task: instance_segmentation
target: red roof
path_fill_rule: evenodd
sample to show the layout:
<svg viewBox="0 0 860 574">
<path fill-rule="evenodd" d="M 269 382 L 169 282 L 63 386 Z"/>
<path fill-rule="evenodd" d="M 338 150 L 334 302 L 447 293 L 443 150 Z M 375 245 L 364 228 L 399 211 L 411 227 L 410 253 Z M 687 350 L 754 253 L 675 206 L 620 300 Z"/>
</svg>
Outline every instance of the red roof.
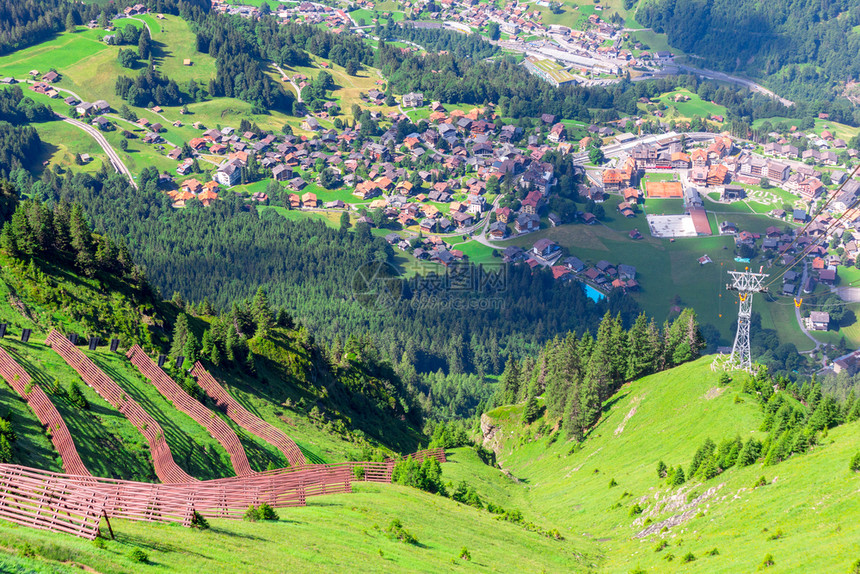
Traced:
<svg viewBox="0 0 860 574">
<path fill-rule="evenodd" d="M 570 274 L 570 270 L 566 266 L 562 265 L 556 265 L 551 268 L 553 275 L 554 279 L 558 279 L 566 275 Z"/>
</svg>

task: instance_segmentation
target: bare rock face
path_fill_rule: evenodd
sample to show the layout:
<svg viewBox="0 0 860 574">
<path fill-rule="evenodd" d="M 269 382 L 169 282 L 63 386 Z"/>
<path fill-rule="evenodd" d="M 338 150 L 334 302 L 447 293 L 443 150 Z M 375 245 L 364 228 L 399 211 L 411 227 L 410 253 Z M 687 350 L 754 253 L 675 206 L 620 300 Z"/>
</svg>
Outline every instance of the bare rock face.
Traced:
<svg viewBox="0 0 860 574">
<path fill-rule="evenodd" d="M 480 424 L 483 440 L 483 446 L 486 448 L 491 450 L 498 456 L 501 450 L 501 428 L 493 423 L 492 419 L 485 414 L 482 414 Z"/>
</svg>

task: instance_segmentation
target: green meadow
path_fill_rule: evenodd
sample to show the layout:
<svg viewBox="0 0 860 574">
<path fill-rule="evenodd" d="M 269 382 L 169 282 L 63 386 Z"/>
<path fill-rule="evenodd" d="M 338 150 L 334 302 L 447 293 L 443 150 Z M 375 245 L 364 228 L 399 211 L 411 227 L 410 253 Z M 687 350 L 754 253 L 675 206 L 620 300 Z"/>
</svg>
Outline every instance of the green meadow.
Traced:
<svg viewBox="0 0 860 574">
<path fill-rule="evenodd" d="M 521 427 L 521 404 L 488 412 L 489 422 L 498 425 L 503 439 L 498 453 L 501 464 L 517 482 L 490 475 L 473 461 L 463 460 L 457 476 L 480 485 L 487 496 L 505 500 L 530 511 L 529 519 L 548 527 L 564 524 L 564 536 L 594 543 L 602 556 L 596 570 L 610 572 L 628 572 L 638 567 L 647 572 L 754 572 L 766 554 L 772 554 L 775 564 L 768 572 L 847 572 L 858 557 L 853 541 L 860 537 L 860 524 L 854 518 L 860 510 L 856 493 L 860 485 L 860 475 L 848 471 L 848 461 L 859 448 L 860 421 L 831 430 L 810 453 L 794 457 L 775 466 L 734 467 L 708 481 L 693 480 L 678 488 L 670 488 L 656 476 L 657 461 L 687 467 L 696 449 L 707 437 L 716 442 L 739 434 L 743 440 L 764 434 L 758 430 L 763 416 L 754 397 L 740 392 L 745 374 L 737 373 L 728 387 L 717 387 L 710 356 L 695 362 L 627 384 L 605 405 L 603 418 L 579 449 L 538 422 Z M 648 519 L 655 523 L 682 512 L 680 508 L 703 493 L 708 497 L 665 532 L 638 537 Z M 640 518 L 629 514 L 634 502 L 645 508 Z M 691 552 L 696 559 L 684 565 L 681 558 Z M 667 542 L 665 550 L 654 552 L 661 539 Z M 761 475 L 766 486 L 753 487 Z M 666 555 L 674 554 L 674 562 L 667 562 Z"/>
</svg>

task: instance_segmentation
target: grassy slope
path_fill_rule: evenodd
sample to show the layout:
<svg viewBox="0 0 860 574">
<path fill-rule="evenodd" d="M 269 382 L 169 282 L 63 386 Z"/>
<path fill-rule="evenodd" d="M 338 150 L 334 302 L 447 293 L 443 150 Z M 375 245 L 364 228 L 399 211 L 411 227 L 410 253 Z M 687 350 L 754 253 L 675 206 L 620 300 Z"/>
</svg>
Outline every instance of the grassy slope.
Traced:
<svg viewBox="0 0 860 574">
<path fill-rule="evenodd" d="M 398 486 L 357 484 L 354 493 L 310 499 L 307 507 L 281 510 L 278 523 L 254 523 L 212 520 L 212 530 L 201 532 L 183 528 L 177 525 L 154 525 L 115 520 L 112 524 L 118 540 L 107 542 L 106 549 L 97 549 L 91 543 L 63 535 L 50 534 L 0 523 L 0 545 L 9 548 L 29 543 L 39 556 L 60 557 L 105 573 L 142 571 L 143 567 L 125 558 L 132 548 L 141 548 L 149 554 L 150 567 L 173 572 L 339 572 L 350 571 L 375 572 L 510 571 L 513 563 L 523 572 L 569 572 L 582 570 L 582 545 L 569 541 L 554 541 L 511 524 L 495 521 L 489 513 L 473 509 L 443 498 Z M 419 539 L 419 545 L 407 545 L 389 539 L 384 532 L 393 518 L 401 520 L 405 528 Z M 456 558 L 465 545 L 473 558 L 467 563 Z"/>
<path fill-rule="evenodd" d="M 194 477 L 201 479 L 211 479 L 235 475 L 227 452 L 206 430 L 188 415 L 178 410 L 160 394 L 153 384 L 145 381 L 137 369 L 120 354 L 107 351 L 87 352 L 94 363 L 106 373 L 161 426 L 176 463 Z"/>
<path fill-rule="evenodd" d="M 10 325 L 10 333 L 3 341 L 3 345 L 45 389 L 66 421 L 85 465 L 98 476 L 144 480 L 156 480 L 145 439 L 127 419 L 84 384 L 73 370 L 55 353 L 43 344 L 47 331 L 55 325 L 67 332 L 92 333 L 94 319 L 73 320 L 65 307 L 45 307 L 33 303 L 29 295 L 39 290 L 30 279 L 22 280 L 22 270 L 4 256 L 0 270 L 0 302 L 25 300 L 26 317 L 11 304 L 0 304 L 0 321 Z M 336 432 L 333 426 L 321 421 L 313 422 L 307 413 L 322 395 L 314 394 L 319 389 L 300 373 L 282 380 L 279 370 L 261 359 L 258 368 L 260 375 L 255 379 L 232 372 L 215 372 L 217 376 L 247 408 L 294 438 L 312 461 L 323 462 L 342 460 L 362 449 L 351 434 Z M 194 476 L 203 479 L 234 475 L 227 453 L 207 431 L 164 399 L 121 354 L 110 353 L 103 349 L 86 353 L 165 428 L 167 440 L 178 464 Z M 78 309 L 99 310 L 101 318 L 106 316 L 106 294 L 115 313 L 126 313 L 122 304 L 131 296 L 126 284 L 107 277 L 84 278 L 42 261 L 38 266 L 49 275 L 53 289 L 67 293 Z M 0 382 L 0 416 L 12 410 L 21 439 L 17 448 L 20 462 L 37 467 L 62 470 L 57 455 L 42 432 L 34 415 Z M 223 416 L 237 433 L 254 470 L 263 470 L 272 462 L 279 466 L 287 464 L 284 457 L 275 447 L 244 431 Z M 312 367 L 315 360 L 295 345 L 292 333 L 260 352 L 286 364 L 305 364 Z M 407 452 L 417 449 L 420 436 L 415 430 L 405 432 L 399 423 L 389 428 L 390 437 L 365 431 L 366 435 Z M 77 381 L 93 408 L 82 412 L 70 404 L 63 393 L 53 394 L 49 391 L 55 379 L 66 389 L 71 381 Z M 177 310 L 168 304 L 158 304 L 156 323 L 175 318 Z M 22 327 L 35 330 L 27 345 L 16 340 Z M 155 340 L 167 341 L 165 332 L 157 328 L 151 332 Z M 337 403 L 328 414 L 338 418 Z M 303 398 L 307 408 L 294 406 Z M 193 322 L 201 324 L 201 336 L 204 320 L 195 318 Z M 292 408 L 283 404 L 287 399 L 292 401 Z M 105 340 L 111 333 L 100 333 Z M 206 405 L 216 410 L 208 400 Z"/>
<path fill-rule="evenodd" d="M 45 390 L 68 426 L 76 446 L 86 467 L 96 476 L 152 481 L 156 479 L 148 446 L 142 434 L 120 413 L 83 382 L 59 355 L 44 345 L 40 335 L 34 334 L 29 343 L 22 343 L 9 337 L 4 339 L 3 346 Z M 76 381 L 90 404 L 90 409 L 84 412 L 71 404 L 64 393 L 59 395 L 49 392 L 50 385 L 56 378 L 66 390 L 71 381 Z M 104 455 L 110 451 L 110 458 Z"/>
<path fill-rule="evenodd" d="M 627 512 L 634 501 L 639 501 L 656 523 L 671 514 L 654 511 L 654 498 L 668 490 L 654 475 L 657 461 L 687 466 L 696 448 L 707 436 L 716 441 L 736 435 L 755 436 L 762 416 L 752 396 L 742 396 L 743 403 L 733 403 L 741 382 L 733 382 L 722 394 L 709 400 L 705 395 L 715 387 L 716 376 L 711 370 L 708 356 L 692 364 L 627 385 L 609 401 L 609 411 L 578 453 L 568 454 L 572 445 L 561 439 L 548 447 L 546 437 L 519 445 L 519 406 L 495 413 L 508 433 L 500 458 L 503 465 L 526 484 L 517 496 L 542 520 L 563 529 L 565 536 L 596 540 L 604 555 L 600 570 L 622 573 L 638 564 L 650 571 L 675 570 L 709 572 L 753 572 L 766 553 L 771 553 L 777 563 L 772 572 L 846 572 L 856 556 L 848 551 L 851 542 L 860 536 L 860 526 L 854 518 L 860 510 L 856 493 L 860 485 L 860 476 L 848 473 L 848 460 L 860 447 L 858 423 L 834 429 L 812 453 L 767 468 L 756 464 L 743 469 L 734 468 L 704 484 L 688 483 L 679 490 L 683 493 L 721 486 L 716 496 L 699 508 L 704 513 L 662 535 L 672 545 L 661 553 L 652 551 L 660 535 L 652 535 L 641 540 L 631 538 L 642 526 L 634 526 Z M 679 560 L 689 551 L 699 559 L 682 567 Z M 770 483 L 762 488 L 750 489 L 757 478 L 764 475 Z M 767 530 L 785 532 L 781 539 L 769 541 Z M 671 567 L 663 560 L 667 552 L 677 556 Z M 716 546 L 719 556 L 707 557 L 703 554 Z M 483 471 L 476 464 L 467 474 L 477 475 Z M 619 486 L 607 487 L 613 477 Z"/>
</svg>

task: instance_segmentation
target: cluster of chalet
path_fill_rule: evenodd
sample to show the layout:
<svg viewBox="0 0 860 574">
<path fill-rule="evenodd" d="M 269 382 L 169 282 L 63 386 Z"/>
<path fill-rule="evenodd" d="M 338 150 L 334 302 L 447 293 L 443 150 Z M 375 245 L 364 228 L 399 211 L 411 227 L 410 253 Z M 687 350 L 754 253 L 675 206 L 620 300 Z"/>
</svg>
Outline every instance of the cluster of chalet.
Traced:
<svg viewBox="0 0 860 574">
<path fill-rule="evenodd" d="M 653 56 L 647 52 L 637 57 L 629 50 L 620 48 L 623 38 L 618 26 L 602 20 L 599 14 L 589 14 L 582 30 L 556 24 L 543 24 L 543 13 L 535 9 L 532 4 L 519 1 L 510 2 L 501 6 L 491 3 L 480 3 L 469 0 L 442 0 L 433 4 L 439 10 L 430 13 L 428 18 L 439 22 L 417 22 L 417 26 L 440 27 L 442 22 L 461 30 L 484 30 L 492 23 L 498 24 L 501 33 L 509 37 L 503 44 L 507 47 L 537 55 L 542 59 L 556 60 L 581 72 L 591 71 L 617 73 L 625 66 L 639 65 L 651 60 Z M 422 8 L 429 3 L 425 0 L 405 2 L 406 7 Z M 596 4 L 594 10 L 602 11 L 602 5 Z M 533 73 L 541 74 L 532 68 Z"/>
<path fill-rule="evenodd" d="M 167 192 L 168 196 L 173 200 L 175 207 L 184 207 L 187 201 L 195 198 L 202 202 L 204 206 L 208 206 L 213 202 L 218 199 L 218 193 L 220 189 L 218 183 L 214 181 L 210 181 L 203 183 L 196 179 L 192 178 L 184 181 L 180 184 L 179 188 Z"/>
<path fill-rule="evenodd" d="M 433 262 L 447 267 L 454 263 L 465 261 L 467 258 L 461 250 L 454 249 L 439 236 L 431 236 L 421 239 L 418 245 L 413 247 L 411 243 L 395 233 L 391 233 L 385 236 L 385 240 L 391 245 L 396 247 L 406 252 L 411 252 L 414 257 L 419 260 Z"/>
<path fill-rule="evenodd" d="M 497 125 L 491 108 L 447 112 L 443 104 L 430 103 L 431 118 L 423 131 L 408 134 L 400 141 L 395 127 L 408 117 L 395 112 L 383 117 L 391 122 L 391 127 L 376 140 L 365 140 L 357 147 L 360 125 L 340 130 L 322 129 L 313 117 L 305 119 L 310 136 L 237 133 L 230 127 L 217 130 L 198 125 L 203 134 L 187 142 L 196 155 L 212 160 L 224 158 L 212 177 L 221 187 L 230 187 L 240 182 L 242 170 L 252 156 L 276 181 L 283 182 L 291 190 L 290 205 L 297 208 L 320 207 L 318 198 L 301 196 L 308 173 L 316 171 L 320 161 L 339 174 L 345 187 L 351 188 L 357 203 L 369 204 L 370 209 L 381 209 L 387 217 L 406 227 L 415 226 L 422 231 L 442 233 L 472 226 L 493 207 L 485 198 L 487 180 L 494 176 L 501 182 L 509 178 L 528 192 L 518 212 L 500 208 L 489 232 L 492 238 L 502 239 L 510 233 L 509 224 L 517 234 L 539 230 L 541 211 L 556 180 L 552 164 L 541 160 L 551 149 L 569 153 L 573 147 L 562 136 L 555 142 L 539 146 L 536 135 L 528 137 L 530 144 L 521 149 L 510 143 L 523 137 L 521 128 Z M 178 175 L 190 175 L 193 159 L 185 158 L 177 167 Z M 458 178 L 446 175 L 469 166 L 470 176 Z M 322 208 L 344 208 L 343 202 L 323 202 Z M 426 169 L 408 169 L 402 166 L 418 160 Z M 178 160 L 182 152 L 178 147 L 167 155 Z M 436 147 L 444 139 L 447 152 L 440 152 Z M 548 125 L 558 125 L 553 116 L 545 118 Z M 422 185 L 416 189 L 416 175 Z M 448 204 L 446 209 L 440 210 L 440 203 Z"/>
<path fill-rule="evenodd" d="M 745 244 L 751 247 L 760 246 L 763 250 L 777 253 L 783 265 L 795 266 L 783 275 L 782 294 L 788 296 L 812 293 L 819 282 L 830 287 L 836 284 L 838 268 L 846 259 L 853 262 L 860 253 L 860 242 L 853 239 L 843 244 L 844 256 L 828 252 L 828 246 L 840 241 L 843 235 L 860 221 L 860 213 L 856 213 L 851 222 L 841 221 L 835 226 L 836 218 L 827 214 L 821 214 L 803 228 L 801 236 L 796 236 L 796 231 L 789 228 L 783 229 L 776 226 L 769 226 L 764 234 L 754 233 L 745 230 L 739 231 L 738 226 L 727 220 L 720 224 L 721 233 L 734 234 L 736 245 Z M 794 221 L 801 222 L 808 219 L 806 212 L 798 209 Z M 804 257 L 805 261 L 798 261 L 797 257 Z"/>
<path fill-rule="evenodd" d="M 472 3 L 468 0 L 441 0 L 435 4 L 442 10 L 430 13 L 430 19 L 445 22 L 456 22 L 469 27 L 482 28 L 493 22 L 498 24 L 501 32 L 512 36 L 522 33 L 526 35 L 548 35 L 548 28 L 541 23 L 543 14 L 527 3 L 517 1 L 508 3 L 502 7 L 492 4 Z M 422 7 L 428 3 L 420 0 L 412 4 Z"/>
<path fill-rule="evenodd" d="M 727 136 L 717 136 L 707 148 L 697 148 L 688 153 L 683 148 L 679 136 L 664 138 L 657 143 L 636 145 L 627 157 L 620 160 L 618 169 L 604 171 L 603 176 L 604 187 L 608 190 L 618 191 L 627 187 L 635 186 L 637 178 L 644 170 L 675 169 L 689 169 L 689 179 L 691 183 L 703 186 L 716 186 L 725 184 L 730 171 L 722 161 L 732 154 L 734 147 L 731 138 Z"/>
<path fill-rule="evenodd" d="M 503 260 L 508 263 L 517 264 L 522 263 L 534 269 L 544 265 L 549 265 L 554 278 L 561 281 L 566 281 L 574 279 L 585 282 L 605 292 L 620 289 L 625 291 L 638 290 L 639 285 L 636 279 L 637 271 L 634 266 L 624 264 L 614 265 L 608 261 L 602 260 L 593 265 L 587 264 L 576 256 L 570 256 L 564 257 L 561 247 L 550 239 L 542 238 L 534 243 L 533 247 L 527 251 L 519 247 L 513 246 L 507 247 L 503 252 Z"/>
<path fill-rule="evenodd" d="M 722 200 L 729 201 L 744 199 L 745 191 L 739 186 L 727 185 L 730 181 L 748 185 L 757 185 L 763 180 L 797 195 L 804 200 L 811 201 L 826 195 L 828 190 L 822 179 L 823 170 L 799 161 L 804 158 L 828 156 L 826 161 L 817 161 L 826 165 L 836 165 L 835 153 L 831 151 L 806 150 L 798 158 L 797 148 L 786 143 L 772 142 L 764 146 L 765 157 L 744 148 L 738 154 L 730 136 L 724 134 L 715 138 L 708 146 L 687 151 L 682 150 L 676 136 L 664 138 L 658 143 L 639 145 L 620 157 L 615 168 L 603 171 L 603 186 L 606 191 L 619 191 L 636 185 L 638 178 L 644 170 L 675 169 L 688 169 L 688 182 L 699 187 L 714 187 L 721 191 Z M 860 196 L 860 184 L 850 180 L 828 206 L 829 212 L 838 213 L 850 208 Z M 834 170 L 829 172 L 832 184 L 842 184 L 848 177 L 844 171 Z"/>
<path fill-rule="evenodd" d="M 304 1 L 280 5 L 276 2 L 269 5 L 282 24 L 293 23 L 303 23 L 313 25 L 322 25 L 337 33 L 347 30 L 353 24 L 346 12 L 342 9 L 328 6 L 318 3 Z M 224 14 L 240 16 L 246 18 L 253 19 L 260 16 L 260 10 L 259 6 L 244 5 L 223 0 L 211 0 L 211 6 L 213 11 Z"/>
</svg>

